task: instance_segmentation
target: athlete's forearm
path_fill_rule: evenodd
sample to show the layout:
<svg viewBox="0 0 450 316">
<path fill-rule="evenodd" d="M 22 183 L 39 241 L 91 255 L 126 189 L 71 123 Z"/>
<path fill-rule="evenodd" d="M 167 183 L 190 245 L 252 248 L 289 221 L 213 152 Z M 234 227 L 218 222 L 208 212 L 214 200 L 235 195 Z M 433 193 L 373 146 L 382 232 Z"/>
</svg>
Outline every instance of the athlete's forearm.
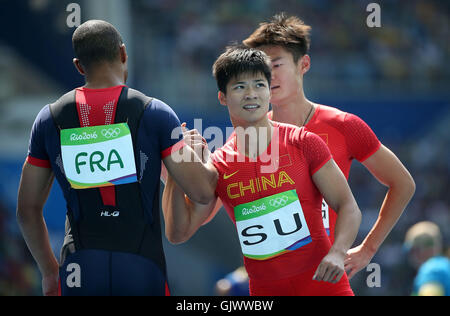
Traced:
<svg viewBox="0 0 450 316">
<path fill-rule="evenodd" d="M 49 169 L 36 167 L 25 162 L 23 169 L 18 192 L 17 208 L 16 217 L 25 241 L 43 276 L 54 275 L 58 273 L 58 263 L 51 249 L 48 232 L 43 215 L 43 208 L 49 195 L 54 178 L 52 171 Z"/>
<path fill-rule="evenodd" d="M 203 163 L 189 146 L 185 146 L 178 151 L 177 153 L 167 157 L 163 160 L 170 176 L 172 177 L 191 200 L 201 204 L 208 205 L 215 197 L 215 192 L 218 176 L 217 171 L 211 163 Z"/>
<path fill-rule="evenodd" d="M 394 153 L 385 146 L 381 146 L 379 150 L 372 156 L 362 163 L 381 184 L 385 185 L 388 189 L 386 196 L 382 205 L 378 219 L 363 243 L 363 248 L 374 255 L 395 224 L 411 199 L 415 191 L 415 183 L 410 173 Z"/>
<path fill-rule="evenodd" d="M 335 228 L 335 240 L 331 248 L 330 252 L 336 252 L 345 256 L 345 255 L 355 241 L 360 226 L 361 220 L 361 213 L 355 201 L 352 199 L 337 208 L 338 215 Z"/>
<path fill-rule="evenodd" d="M 374 255 L 393 228 L 409 203 L 415 191 L 415 184 L 411 177 L 411 180 L 396 184 L 391 186 L 388 191 L 382 204 L 378 218 L 376 222 L 362 244 L 364 248 Z"/>
<path fill-rule="evenodd" d="M 196 203 L 190 200 L 180 187 L 177 184 L 173 178 L 169 175 L 167 179 L 167 183 L 164 191 L 162 204 L 166 230 L 166 235 L 169 241 L 174 244 L 183 243 L 192 237 L 199 228 L 211 214 L 216 204 L 216 198 L 215 198 L 205 205 Z"/>
<path fill-rule="evenodd" d="M 168 175 L 163 193 L 162 204 L 163 213 L 165 221 L 165 228 L 166 236 L 171 243 L 177 244 L 182 242 L 189 223 L 189 211 L 186 199 L 185 194 L 170 175 Z"/>
<path fill-rule="evenodd" d="M 48 231 L 42 214 L 42 210 L 29 209 L 23 208 L 18 208 L 17 213 L 17 220 L 25 241 L 31 253 L 38 265 L 40 271 L 43 276 L 53 275 L 58 273 L 59 266 L 51 248 L 50 244 Z"/>
</svg>

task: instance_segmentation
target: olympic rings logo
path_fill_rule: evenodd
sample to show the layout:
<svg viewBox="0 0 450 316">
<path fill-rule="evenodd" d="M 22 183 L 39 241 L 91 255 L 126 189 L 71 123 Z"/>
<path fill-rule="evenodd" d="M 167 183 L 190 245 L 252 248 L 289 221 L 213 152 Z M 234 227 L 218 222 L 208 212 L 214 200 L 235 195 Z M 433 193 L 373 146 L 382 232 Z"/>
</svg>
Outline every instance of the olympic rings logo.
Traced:
<svg viewBox="0 0 450 316">
<path fill-rule="evenodd" d="M 270 200 L 269 204 L 273 207 L 285 206 L 288 200 L 289 200 L 287 196 L 281 196 L 283 197 L 278 197 L 274 199 Z"/>
<path fill-rule="evenodd" d="M 103 129 L 101 132 L 103 136 L 109 139 L 109 138 L 113 138 L 117 137 L 120 133 L 120 129 L 119 128 L 115 128 L 115 129 L 110 128 L 108 129 Z"/>
</svg>

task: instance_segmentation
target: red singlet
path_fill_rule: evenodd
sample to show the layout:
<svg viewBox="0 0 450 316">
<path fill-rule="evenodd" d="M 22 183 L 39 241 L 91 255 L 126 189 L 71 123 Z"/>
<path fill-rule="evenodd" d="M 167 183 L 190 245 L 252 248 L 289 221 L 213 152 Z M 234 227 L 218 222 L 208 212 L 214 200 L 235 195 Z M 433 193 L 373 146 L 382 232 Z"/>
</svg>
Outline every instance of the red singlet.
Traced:
<svg viewBox="0 0 450 316">
<path fill-rule="evenodd" d="M 253 160 L 238 152 L 235 137 L 231 137 L 225 145 L 213 153 L 212 160 L 219 173 L 219 179 L 216 191 L 229 215 L 236 226 L 244 256 L 244 263 L 250 278 L 250 290 L 252 295 L 317 295 L 353 295 L 345 275 L 337 284 L 313 281 L 312 276 L 320 262 L 330 249 L 331 245 L 323 226 L 321 206 L 322 198 L 312 179 L 313 174 L 331 159 L 330 151 L 320 137 L 302 128 L 274 122 L 274 136 L 265 153 Z M 281 288 L 287 286 L 285 282 L 295 282 L 297 286 L 283 292 Z"/>
<path fill-rule="evenodd" d="M 335 108 L 323 105 L 317 105 L 314 115 L 306 125 L 307 130 L 316 134 L 322 138 L 328 146 L 333 158 L 347 179 L 348 179 L 351 165 L 354 159 L 363 162 L 379 150 L 381 144 L 376 135 L 364 121 L 355 115 L 341 111 Z M 330 236 L 330 240 L 333 245 L 334 239 L 334 234 L 337 217 L 337 213 L 326 205 L 325 201 L 322 206 L 325 227 Z M 272 111 L 268 116 L 272 119 Z"/>
</svg>

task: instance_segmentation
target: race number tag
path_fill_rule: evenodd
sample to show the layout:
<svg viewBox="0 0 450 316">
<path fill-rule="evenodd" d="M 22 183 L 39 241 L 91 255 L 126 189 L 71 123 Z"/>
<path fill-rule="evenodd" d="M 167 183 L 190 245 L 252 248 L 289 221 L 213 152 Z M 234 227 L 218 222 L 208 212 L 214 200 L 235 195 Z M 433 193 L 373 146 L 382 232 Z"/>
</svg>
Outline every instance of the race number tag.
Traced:
<svg viewBox="0 0 450 316">
<path fill-rule="evenodd" d="M 296 250 L 312 241 L 310 234 L 298 196 L 294 189 L 251 202 L 239 205 L 234 208 L 237 229 L 243 254 L 249 258 L 259 260 L 266 260 L 283 254 L 287 252 Z"/>
<path fill-rule="evenodd" d="M 74 189 L 85 189 L 110 186 L 123 184 L 137 182 L 135 161 L 132 140 L 129 128 L 126 123 L 110 125 L 87 127 L 61 130 L 61 147 L 64 170 L 66 177 Z"/>
<path fill-rule="evenodd" d="M 325 229 L 328 236 L 330 235 L 330 230 L 329 213 L 329 207 L 325 200 L 323 198 L 322 203 L 322 210 L 323 224 Z"/>
</svg>

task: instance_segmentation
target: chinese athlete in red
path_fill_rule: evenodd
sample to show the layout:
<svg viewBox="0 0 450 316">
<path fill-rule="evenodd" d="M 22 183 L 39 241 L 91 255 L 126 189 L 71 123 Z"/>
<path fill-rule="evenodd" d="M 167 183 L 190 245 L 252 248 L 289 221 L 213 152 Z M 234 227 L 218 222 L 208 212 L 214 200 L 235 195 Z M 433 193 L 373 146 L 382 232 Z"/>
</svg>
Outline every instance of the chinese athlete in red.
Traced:
<svg viewBox="0 0 450 316">
<path fill-rule="evenodd" d="M 219 86 L 219 102 L 228 108 L 236 134 L 210 157 L 219 174 L 216 194 L 223 202 L 229 216 L 235 224 L 244 257 L 244 263 L 250 278 L 250 295 L 353 295 L 344 271 L 344 258 L 356 235 L 360 220 L 360 213 L 343 174 L 334 162 L 328 148 L 321 138 L 303 128 L 269 121 L 267 114 L 270 96 L 270 63 L 266 54 L 257 50 L 231 47 L 219 57 L 214 66 L 214 74 Z M 190 238 L 210 214 L 215 204 L 215 199 L 205 206 L 190 201 L 169 176 L 163 196 L 163 209 L 166 221 L 166 235 L 171 242 L 180 243 Z M 331 246 L 323 225 L 321 208 L 322 196 L 330 203 L 339 209 L 340 217 L 337 222 L 335 243 Z M 187 132 L 184 140 L 194 148 L 203 143 L 195 133 Z"/>
<path fill-rule="evenodd" d="M 388 148 L 381 144 L 365 122 L 353 115 L 328 107 L 317 105 L 307 99 L 304 92 L 303 85 L 304 76 L 311 66 L 311 60 L 308 54 L 310 43 L 309 33 L 312 28 L 296 17 L 289 17 L 281 14 L 274 17 L 271 21 L 262 24 L 243 42 L 247 46 L 263 50 L 272 59 L 272 81 L 271 85 L 273 113 L 272 119 L 276 121 L 305 127 L 323 138 L 329 147 L 335 161 L 344 174 L 348 179 L 351 162 L 355 159 L 361 162 L 379 182 L 389 189 L 381 206 L 378 219 L 360 246 L 350 249 L 346 261 L 346 269 L 349 273 L 350 278 L 356 273 L 367 266 L 407 206 L 415 191 L 415 183 L 409 172 L 397 157 Z M 334 240 L 336 213 L 330 210 L 329 218 L 325 218 L 328 206 L 324 204 L 324 224 L 329 225 L 331 242 Z"/>
</svg>

